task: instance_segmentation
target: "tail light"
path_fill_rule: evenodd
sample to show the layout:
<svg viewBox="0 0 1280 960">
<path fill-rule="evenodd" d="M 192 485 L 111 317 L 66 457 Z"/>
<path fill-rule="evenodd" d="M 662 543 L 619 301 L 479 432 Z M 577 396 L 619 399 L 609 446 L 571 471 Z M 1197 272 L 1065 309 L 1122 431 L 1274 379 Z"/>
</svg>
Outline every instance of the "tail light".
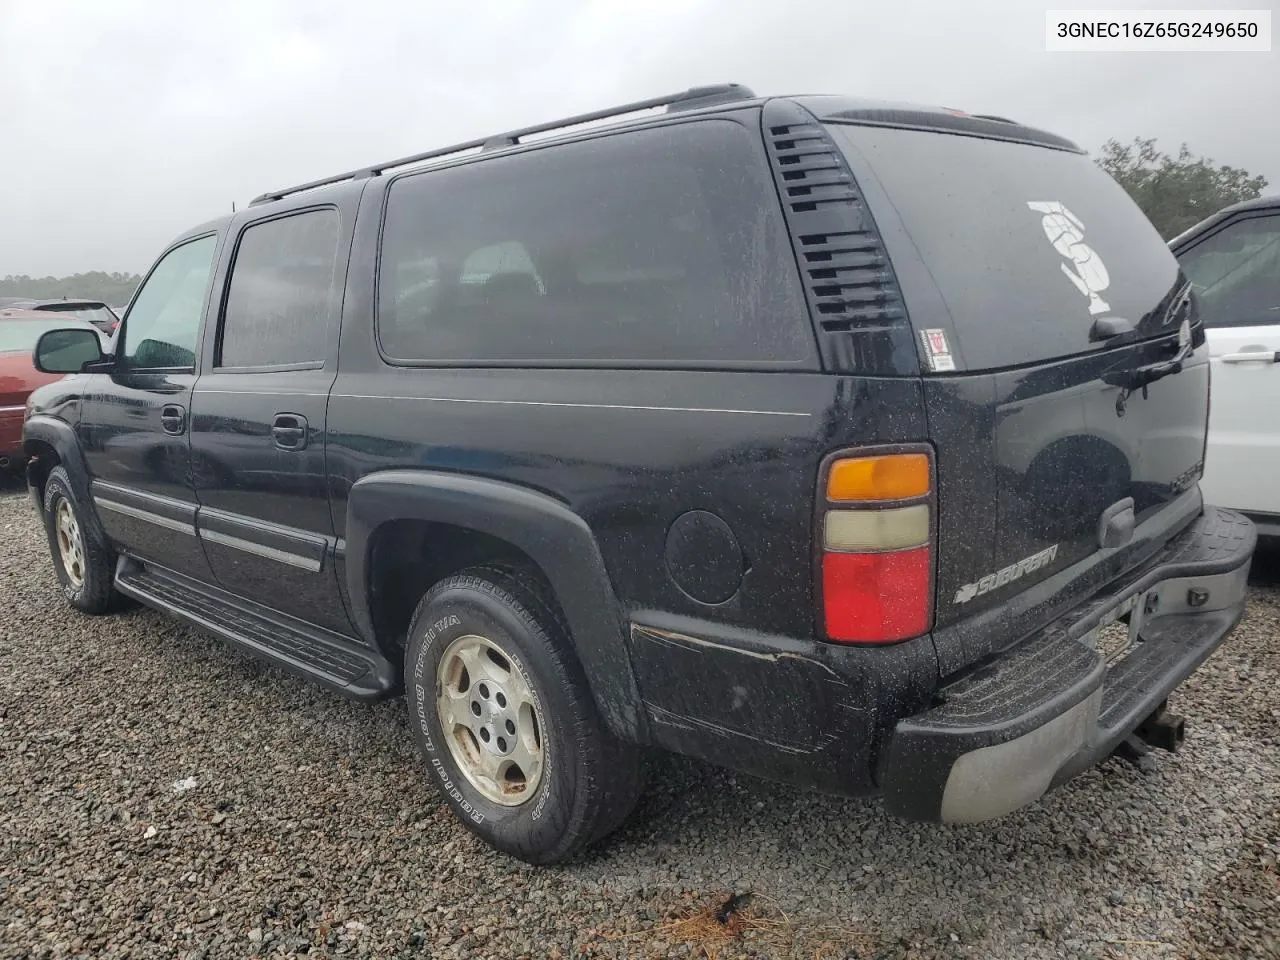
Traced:
<svg viewBox="0 0 1280 960">
<path fill-rule="evenodd" d="M 828 458 L 820 475 L 819 511 L 821 611 L 825 635 L 830 641 L 883 645 L 927 633 L 933 619 L 933 589 L 934 472 L 931 452 L 923 450 L 869 455 L 862 451 L 836 454 Z"/>
</svg>

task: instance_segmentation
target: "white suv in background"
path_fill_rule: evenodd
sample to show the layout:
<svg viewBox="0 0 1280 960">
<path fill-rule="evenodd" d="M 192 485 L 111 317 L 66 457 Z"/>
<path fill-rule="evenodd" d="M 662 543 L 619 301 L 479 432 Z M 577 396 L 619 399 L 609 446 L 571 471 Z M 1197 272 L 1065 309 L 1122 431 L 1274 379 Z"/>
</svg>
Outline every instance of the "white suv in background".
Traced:
<svg viewBox="0 0 1280 960">
<path fill-rule="evenodd" d="M 1198 295 L 1210 350 L 1211 376 L 1210 416 L 1204 476 L 1201 483 L 1205 501 L 1244 512 L 1257 523 L 1259 535 L 1280 536 L 1280 195 L 1227 206 L 1169 243 Z"/>
</svg>

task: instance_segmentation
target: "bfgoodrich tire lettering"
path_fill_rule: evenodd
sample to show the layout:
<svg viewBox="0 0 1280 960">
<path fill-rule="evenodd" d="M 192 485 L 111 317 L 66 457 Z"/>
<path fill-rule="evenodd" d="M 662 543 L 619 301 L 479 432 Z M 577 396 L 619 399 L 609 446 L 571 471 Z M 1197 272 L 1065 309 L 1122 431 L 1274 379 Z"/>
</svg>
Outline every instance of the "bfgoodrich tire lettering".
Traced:
<svg viewBox="0 0 1280 960">
<path fill-rule="evenodd" d="M 117 598 L 113 584 L 116 556 L 109 546 L 101 541 L 87 520 L 85 507 L 76 500 L 65 468 L 58 466 L 53 469 L 46 480 L 44 498 L 44 519 L 52 563 L 64 593 L 73 607 L 89 614 L 103 614 L 115 609 Z M 74 549 L 68 551 L 68 540 L 74 541 Z M 68 561 L 69 553 L 77 558 L 75 563 Z"/>
<path fill-rule="evenodd" d="M 534 864 L 565 860 L 618 827 L 633 808 L 641 789 L 641 765 L 637 750 L 614 739 L 598 716 L 579 663 L 574 659 L 565 626 L 533 577 L 506 568 L 476 567 L 437 583 L 421 600 L 410 626 L 406 657 L 406 692 L 414 731 L 427 763 L 429 775 L 463 823 L 495 848 Z M 529 798 L 513 806 L 494 802 L 472 783 L 448 745 L 437 708 L 440 659 L 454 641 L 467 636 L 484 638 L 498 648 L 532 691 L 543 753 L 540 777 Z"/>
</svg>

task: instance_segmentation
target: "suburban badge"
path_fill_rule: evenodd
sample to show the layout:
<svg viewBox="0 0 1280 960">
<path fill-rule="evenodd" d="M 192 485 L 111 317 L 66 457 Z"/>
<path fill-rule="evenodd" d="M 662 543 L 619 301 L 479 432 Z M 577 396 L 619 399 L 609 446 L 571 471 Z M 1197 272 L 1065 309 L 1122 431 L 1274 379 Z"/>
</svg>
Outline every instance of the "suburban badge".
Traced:
<svg viewBox="0 0 1280 960">
<path fill-rule="evenodd" d="M 1059 545 L 1055 543 L 1049 547 L 991 574 L 985 576 L 976 582 L 963 585 L 956 593 L 953 602 L 958 604 L 966 602 L 1019 579 L 1026 574 L 1039 569 L 1053 562 Z"/>
</svg>

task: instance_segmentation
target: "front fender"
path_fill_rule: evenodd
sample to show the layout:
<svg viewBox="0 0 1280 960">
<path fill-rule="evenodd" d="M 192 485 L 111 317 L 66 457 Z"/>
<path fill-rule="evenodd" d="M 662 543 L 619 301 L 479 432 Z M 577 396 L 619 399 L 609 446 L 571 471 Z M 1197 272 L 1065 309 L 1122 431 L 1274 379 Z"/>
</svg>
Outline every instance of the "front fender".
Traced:
<svg viewBox="0 0 1280 960">
<path fill-rule="evenodd" d="M 38 455 L 40 443 L 54 449 L 60 463 L 66 471 L 74 494 L 80 506 L 89 534 L 103 544 L 110 543 L 98 517 L 90 491 L 90 474 L 75 430 L 68 422 L 46 414 L 34 414 L 26 420 L 23 430 L 23 451 L 30 456 Z M 43 512 L 43 502 L 36 502 L 37 512 Z M 28 466 L 29 478 L 33 468 L 33 464 Z"/>
<path fill-rule="evenodd" d="M 643 739 L 643 711 L 626 643 L 621 613 L 595 539 L 587 523 L 563 504 L 546 495 L 509 483 L 459 474 L 422 470 L 393 470 L 366 476 L 353 485 L 346 506 L 346 575 L 352 615 L 365 636 L 374 636 L 369 575 L 373 537 L 381 525 L 409 519 L 448 524 L 496 537 L 516 547 L 536 562 L 550 583 L 568 623 L 575 652 L 584 669 L 594 700 L 605 722 L 616 735 L 631 740 Z"/>
</svg>

